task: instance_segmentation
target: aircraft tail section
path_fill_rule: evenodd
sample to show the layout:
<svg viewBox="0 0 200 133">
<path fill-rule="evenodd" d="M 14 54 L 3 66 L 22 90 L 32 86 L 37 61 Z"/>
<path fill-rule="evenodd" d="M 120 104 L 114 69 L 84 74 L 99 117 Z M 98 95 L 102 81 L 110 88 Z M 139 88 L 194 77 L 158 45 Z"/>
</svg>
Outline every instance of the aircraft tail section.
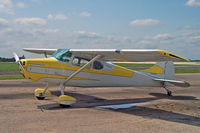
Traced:
<svg viewBox="0 0 200 133">
<path fill-rule="evenodd" d="M 172 61 L 168 61 L 166 62 L 157 62 L 156 65 L 160 66 L 163 70 L 163 74 L 162 75 L 164 79 L 168 79 L 172 80 L 175 79 L 175 70 L 174 72 L 175 68 L 174 70 L 174 65 Z"/>
<path fill-rule="evenodd" d="M 190 85 L 190 84 L 184 81 L 178 81 L 173 79 L 175 79 L 174 66 L 173 62 L 171 61 L 168 61 L 164 62 L 158 62 L 152 67 L 148 69 L 142 70 L 140 71 L 142 72 L 146 72 L 144 73 L 150 76 L 151 76 L 154 81 L 159 82 L 164 85 L 167 85 L 172 84 L 176 86 L 183 87 L 189 87 Z"/>
</svg>

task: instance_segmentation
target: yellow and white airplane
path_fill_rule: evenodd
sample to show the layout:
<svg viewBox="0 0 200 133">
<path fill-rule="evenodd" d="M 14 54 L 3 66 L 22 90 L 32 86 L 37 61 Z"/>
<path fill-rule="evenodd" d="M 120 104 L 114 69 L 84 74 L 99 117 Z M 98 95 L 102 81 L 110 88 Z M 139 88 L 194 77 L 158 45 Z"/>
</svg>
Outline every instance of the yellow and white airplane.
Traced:
<svg viewBox="0 0 200 133">
<path fill-rule="evenodd" d="M 143 86 L 162 87 L 166 90 L 168 95 L 171 96 L 171 91 L 166 87 L 171 84 L 178 86 L 184 87 L 188 87 L 191 85 L 184 81 L 180 81 L 174 80 L 174 68 L 173 61 L 188 61 L 188 60 L 179 56 L 163 50 L 147 50 L 125 49 L 120 50 L 114 49 L 46 49 L 24 48 L 23 50 L 37 54 L 44 54 L 46 58 L 26 59 L 19 59 L 16 53 L 13 53 L 16 61 L 19 65 L 21 74 L 27 79 L 33 81 L 41 81 L 47 84 L 45 89 L 41 89 L 39 88 L 35 90 L 35 95 L 39 100 L 43 100 L 45 96 L 50 94 L 50 91 L 47 90 L 49 84 L 54 84 L 59 85 L 61 91 L 61 95 L 59 97 L 59 104 L 62 106 L 67 106 L 72 104 L 76 102 L 75 98 L 64 94 L 65 85 L 66 86 L 94 87 L 103 86 L 109 87 L 114 86 L 120 87 L 133 86 Z M 132 70 L 110 63 L 110 61 L 121 61 L 138 62 L 153 61 L 157 62 L 154 66 L 148 69 L 138 71 Z M 51 57 L 47 57 L 48 55 L 52 55 Z"/>
</svg>

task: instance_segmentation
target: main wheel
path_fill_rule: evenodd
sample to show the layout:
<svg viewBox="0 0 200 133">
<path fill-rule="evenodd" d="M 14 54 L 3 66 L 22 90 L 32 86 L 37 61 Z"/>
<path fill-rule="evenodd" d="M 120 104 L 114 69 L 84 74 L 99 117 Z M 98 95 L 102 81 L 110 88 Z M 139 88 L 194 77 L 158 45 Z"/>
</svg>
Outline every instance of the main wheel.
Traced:
<svg viewBox="0 0 200 133">
<path fill-rule="evenodd" d="M 70 105 L 76 103 L 76 98 L 66 95 L 62 95 L 58 97 L 60 98 L 59 99 L 58 102 L 60 106 L 61 107 L 65 107 L 63 108 L 70 107 Z"/>
<path fill-rule="evenodd" d="M 43 95 L 44 89 L 41 89 L 39 88 L 35 90 L 34 93 L 35 97 L 39 100 L 44 100 L 46 95 L 51 95 L 51 92 L 47 90 L 46 90 L 44 94 Z"/>
</svg>

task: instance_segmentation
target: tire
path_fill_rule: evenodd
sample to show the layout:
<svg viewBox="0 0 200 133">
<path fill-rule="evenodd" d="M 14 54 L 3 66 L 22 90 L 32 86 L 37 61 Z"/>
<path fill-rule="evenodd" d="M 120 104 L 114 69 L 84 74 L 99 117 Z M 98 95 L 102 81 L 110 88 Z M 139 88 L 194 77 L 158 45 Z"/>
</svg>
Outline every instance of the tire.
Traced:
<svg viewBox="0 0 200 133">
<path fill-rule="evenodd" d="M 46 98 L 44 97 L 37 97 L 37 96 L 35 97 L 39 100 L 44 100 Z"/>
<path fill-rule="evenodd" d="M 167 94 L 168 96 L 172 96 L 172 92 L 170 91 L 168 91 Z"/>
<path fill-rule="evenodd" d="M 68 108 L 72 106 L 68 105 L 60 104 L 60 107 L 64 108 Z"/>
</svg>

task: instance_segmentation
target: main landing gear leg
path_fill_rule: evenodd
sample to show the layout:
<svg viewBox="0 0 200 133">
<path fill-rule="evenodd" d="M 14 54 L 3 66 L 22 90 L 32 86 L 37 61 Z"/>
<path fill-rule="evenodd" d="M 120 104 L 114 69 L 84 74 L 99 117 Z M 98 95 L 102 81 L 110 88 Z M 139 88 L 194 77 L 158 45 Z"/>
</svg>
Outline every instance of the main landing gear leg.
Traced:
<svg viewBox="0 0 200 133">
<path fill-rule="evenodd" d="M 36 98 L 39 100 L 44 100 L 45 99 L 45 95 L 51 95 L 51 92 L 47 90 L 48 88 L 48 81 L 45 88 L 46 89 L 42 89 L 40 88 L 36 89 L 34 93 Z"/>
<path fill-rule="evenodd" d="M 66 79 L 60 83 L 61 95 L 60 97 L 59 95 L 59 101 L 58 101 L 60 105 L 60 106 L 65 107 L 70 105 L 76 102 L 76 99 L 75 98 L 70 96 L 64 95 L 64 87 L 65 89 L 64 85 L 68 82 L 79 73 L 85 68 L 95 61 L 96 60 L 101 57 L 101 55 L 97 55 L 93 58 L 87 63 L 79 69 L 73 73 Z"/>
<path fill-rule="evenodd" d="M 167 95 L 170 96 L 172 96 L 172 91 L 169 90 L 166 86 L 165 81 L 163 84 L 163 88 L 167 91 Z"/>
<path fill-rule="evenodd" d="M 59 86 L 61 90 L 61 96 L 60 94 L 59 99 L 58 103 L 59 103 L 61 107 L 70 107 L 70 105 L 75 103 L 76 101 L 77 100 L 73 97 L 66 95 L 64 95 L 64 90 L 65 88 L 63 84 L 59 84 L 61 85 Z"/>
</svg>

